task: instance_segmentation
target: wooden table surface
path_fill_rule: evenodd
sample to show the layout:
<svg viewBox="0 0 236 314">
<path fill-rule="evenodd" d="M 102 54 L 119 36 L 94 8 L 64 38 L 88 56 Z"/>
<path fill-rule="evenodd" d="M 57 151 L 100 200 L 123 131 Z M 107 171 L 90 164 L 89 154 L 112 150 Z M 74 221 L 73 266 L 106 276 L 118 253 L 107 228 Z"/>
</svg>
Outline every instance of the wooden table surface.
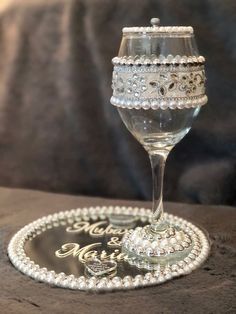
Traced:
<svg viewBox="0 0 236 314">
<path fill-rule="evenodd" d="M 87 314 L 126 313 L 150 313 L 236 313 L 236 230 L 235 226 L 236 216 L 236 208 L 224 206 L 206 206 L 171 203 L 165 203 L 166 211 L 186 218 L 208 230 L 212 243 L 212 247 L 210 257 L 201 268 L 188 275 L 157 286 L 127 291 L 121 291 L 99 294 L 88 292 L 75 291 L 58 288 L 53 288 L 46 284 L 37 282 L 20 273 L 10 263 L 7 256 L 7 245 L 15 232 L 29 222 L 42 216 L 62 210 L 93 205 L 138 205 L 149 207 L 149 203 L 142 202 L 113 200 L 48 193 L 28 190 L 0 188 L 0 292 L 0 314 L 17 313 L 50 313 L 71 313 Z"/>
</svg>

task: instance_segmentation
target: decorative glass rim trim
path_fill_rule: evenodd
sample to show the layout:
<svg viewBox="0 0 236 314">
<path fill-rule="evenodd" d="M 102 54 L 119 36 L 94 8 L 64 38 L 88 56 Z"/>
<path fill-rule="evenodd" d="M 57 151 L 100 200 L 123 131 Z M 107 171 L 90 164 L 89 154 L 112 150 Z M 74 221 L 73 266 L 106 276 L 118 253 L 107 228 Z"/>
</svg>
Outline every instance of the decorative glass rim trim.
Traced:
<svg viewBox="0 0 236 314">
<path fill-rule="evenodd" d="M 171 33 L 186 33 L 193 34 L 193 27 L 189 26 L 150 26 L 146 27 L 124 27 L 122 30 L 123 33 L 146 33 Z"/>
<path fill-rule="evenodd" d="M 125 99 L 121 97 L 120 98 L 118 97 L 112 96 L 110 100 L 111 104 L 117 107 L 131 109 L 142 109 L 146 110 L 151 109 L 155 110 L 160 109 L 165 110 L 169 108 L 170 109 L 176 109 L 193 108 L 198 106 L 202 106 L 206 104 L 208 100 L 208 98 L 206 95 L 202 95 L 197 97 L 175 98 L 177 99 L 172 98 L 146 99 L 138 99 L 134 101 L 131 99 Z"/>
<path fill-rule="evenodd" d="M 202 56 L 182 56 L 178 55 L 174 56 L 169 54 L 166 58 L 164 55 L 152 55 L 149 57 L 142 55 L 141 56 L 135 55 L 137 56 L 132 56 L 114 57 L 112 60 L 113 65 L 165 65 L 172 64 L 174 65 L 191 64 L 195 65 L 200 64 L 204 64 L 206 59 Z"/>
<path fill-rule="evenodd" d="M 164 110 L 168 108 L 173 109 L 178 109 L 191 108 L 203 105 L 207 103 L 207 97 L 205 94 L 205 76 L 204 65 L 201 63 L 192 63 L 190 64 L 180 64 L 176 67 L 175 64 L 161 64 L 157 66 L 153 64 L 133 64 L 133 66 L 125 64 L 114 65 L 113 76 L 112 81 L 113 95 L 110 100 L 113 105 L 123 108 L 132 109 L 151 109 L 155 110 L 160 109 Z"/>
<path fill-rule="evenodd" d="M 112 278 L 103 277 L 101 278 L 93 276 L 89 278 L 83 276 L 67 275 L 64 273 L 57 273 L 53 270 L 50 270 L 37 264 L 27 256 L 24 247 L 26 242 L 32 235 L 41 233 L 53 224 L 60 225 L 64 220 L 79 216 L 88 219 L 94 215 L 98 215 L 103 217 L 112 214 L 119 214 L 139 216 L 141 220 L 151 219 L 152 215 L 152 210 L 143 208 L 119 206 L 97 206 L 95 207 L 73 209 L 69 211 L 58 212 L 52 215 L 46 216 L 32 222 L 21 229 L 12 237 L 8 247 L 8 256 L 13 265 L 20 271 L 26 275 L 38 281 L 59 287 L 76 290 L 105 291 L 128 289 L 133 289 L 139 287 L 150 286 L 160 284 L 180 276 L 189 274 L 200 266 L 208 257 L 210 249 L 210 244 L 208 239 L 202 230 L 194 225 L 190 222 L 174 215 L 165 213 L 164 216 L 170 223 L 179 227 L 183 230 L 187 230 L 189 235 L 193 238 L 197 238 L 201 248 L 200 251 L 196 251 L 194 248 L 185 260 L 171 266 L 166 265 L 162 271 L 157 263 L 157 269 L 142 275 L 120 277 L 116 276 Z M 145 268 L 145 265 L 136 265 L 134 261 L 134 265 L 140 268 Z"/>
</svg>

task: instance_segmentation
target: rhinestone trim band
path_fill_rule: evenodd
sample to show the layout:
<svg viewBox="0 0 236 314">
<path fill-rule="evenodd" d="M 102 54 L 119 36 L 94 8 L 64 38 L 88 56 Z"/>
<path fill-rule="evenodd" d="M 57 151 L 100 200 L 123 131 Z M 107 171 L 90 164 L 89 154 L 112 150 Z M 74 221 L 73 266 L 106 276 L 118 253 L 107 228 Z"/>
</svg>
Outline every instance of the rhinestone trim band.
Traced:
<svg viewBox="0 0 236 314">
<path fill-rule="evenodd" d="M 11 261 L 14 266 L 23 273 L 32 278 L 38 281 L 64 288 L 79 290 L 85 290 L 108 291 L 120 289 L 131 289 L 139 287 L 155 285 L 165 282 L 173 278 L 188 274 L 200 266 L 208 256 L 209 252 L 209 243 L 207 238 L 201 230 L 189 222 L 181 218 L 164 213 L 164 218 L 171 224 L 183 230 L 187 230 L 188 236 L 192 239 L 196 238 L 198 249 L 192 250 L 188 257 L 184 261 L 163 267 L 157 264 L 154 270 L 134 276 L 123 276 L 125 277 L 116 276 L 112 278 L 106 277 L 101 278 L 93 276 L 89 278 L 82 276 L 77 277 L 73 275 L 67 275 L 64 273 L 55 273 L 55 271 L 40 267 L 26 255 L 24 248 L 26 242 L 29 238 L 37 236 L 49 228 L 55 227 L 65 224 L 65 220 L 70 220 L 80 217 L 86 221 L 93 217 L 107 218 L 111 215 L 131 215 L 145 222 L 151 220 L 152 214 L 151 210 L 142 208 L 122 207 L 116 206 L 103 207 L 99 207 L 80 208 L 58 213 L 43 217 L 27 225 L 16 233 L 11 240 L 8 247 L 8 254 Z M 146 265 L 141 263 L 137 264 L 133 263 L 138 267 L 147 269 Z M 133 264 L 131 259 L 128 263 Z M 130 230 L 126 237 L 129 237 Z"/>
<path fill-rule="evenodd" d="M 179 109 L 190 108 L 204 105 L 207 101 L 207 97 L 205 94 L 205 73 L 203 64 L 204 60 L 200 58 L 201 62 L 193 57 L 183 61 L 187 63 L 172 64 L 171 59 L 169 64 L 162 63 L 157 65 L 151 64 L 134 64 L 131 66 L 130 64 L 116 65 L 114 66 L 112 82 L 113 95 L 110 100 L 113 105 L 123 108 L 132 109 L 151 109 L 155 110 L 160 109 L 164 110 L 168 108 L 173 109 Z M 121 59 L 114 61 L 119 63 Z M 192 61 L 198 61 L 196 63 Z"/>
</svg>

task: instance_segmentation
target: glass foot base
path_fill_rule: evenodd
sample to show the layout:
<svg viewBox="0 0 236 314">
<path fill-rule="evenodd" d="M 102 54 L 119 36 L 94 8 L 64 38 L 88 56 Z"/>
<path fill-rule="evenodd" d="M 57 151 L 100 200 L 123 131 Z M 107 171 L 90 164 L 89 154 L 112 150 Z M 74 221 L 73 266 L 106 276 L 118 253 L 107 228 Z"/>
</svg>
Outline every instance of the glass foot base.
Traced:
<svg viewBox="0 0 236 314">
<path fill-rule="evenodd" d="M 124 236 L 122 240 L 122 251 L 129 256 L 127 260 L 131 265 L 135 265 L 140 268 L 145 268 L 151 270 L 157 269 L 161 266 L 171 266 L 179 268 L 188 268 L 194 265 L 194 268 L 201 264 L 203 260 L 207 257 L 210 248 L 208 239 L 201 230 L 189 222 L 171 215 L 164 215 L 168 226 L 166 230 L 159 232 L 153 232 L 150 225 L 139 227 L 133 230 L 129 230 Z"/>
</svg>

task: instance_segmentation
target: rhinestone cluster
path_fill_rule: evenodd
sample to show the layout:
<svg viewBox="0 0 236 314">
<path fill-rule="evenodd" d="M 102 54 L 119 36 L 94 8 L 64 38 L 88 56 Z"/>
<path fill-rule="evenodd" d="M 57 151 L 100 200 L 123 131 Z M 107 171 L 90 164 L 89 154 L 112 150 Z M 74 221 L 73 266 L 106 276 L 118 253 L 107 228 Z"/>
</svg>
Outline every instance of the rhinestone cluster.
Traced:
<svg viewBox="0 0 236 314">
<path fill-rule="evenodd" d="M 29 238 L 36 237 L 49 228 L 57 227 L 61 225 L 65 225 L 68 221 L 73 221 L 79 219 L 87 221 L 90 219 L 94 220 L 107 218 L 112 214 L 133 215 L 145 223 L 151 220 L 152 215 L 151 210 L 137 207 L 121 207 L 117 206 L 101 207 L 94 207 L 73 209 L 69 211 L 61 212 L 41 218 L 27 225 L 16 233 L 11 240 L 8 247 L 8 254 L 11 261 L 14 266 L 23 273 L 36 280 L 60 287 L 77 290 L 84 290 L 109 291 L 119 289 L 132 289 L 138 287 L 154 285 L 162 283 L 175 277 L 187 274 L 191 272 L 202 264 L 209 254 L 209 241 L 201 230 L 187 221 L 172 215 L 164 214 L 164 217 L 169 224 L 178 227 L 186 232 L 194 244 L 194 248 L 185 260 L 172 265 L 168 265 L 164 267 L 157 264 L 154 270 L 148 272 L 148 267 L 144 262 L 131 259 L 129 263 L 141 268 L 147 269 L 147 271 L 144 275 L 128 276 L 122 277 L 118 276 L 111 278 L 107 277 L 99 278 L 93 276 L 89 278 L 82 276 L 77 277 L 72 274 L 68 275 L 43 268 L 30 259 L 26 254 L 24 249 L 25 243 Z M 165 234 L 162 240 L 171 238 L 174 231 Z M 131 235 L 129 232 L 126 239 L 130 239 Z M 187 244 L 189 238 L 185 238 Z"/>
</svg>

